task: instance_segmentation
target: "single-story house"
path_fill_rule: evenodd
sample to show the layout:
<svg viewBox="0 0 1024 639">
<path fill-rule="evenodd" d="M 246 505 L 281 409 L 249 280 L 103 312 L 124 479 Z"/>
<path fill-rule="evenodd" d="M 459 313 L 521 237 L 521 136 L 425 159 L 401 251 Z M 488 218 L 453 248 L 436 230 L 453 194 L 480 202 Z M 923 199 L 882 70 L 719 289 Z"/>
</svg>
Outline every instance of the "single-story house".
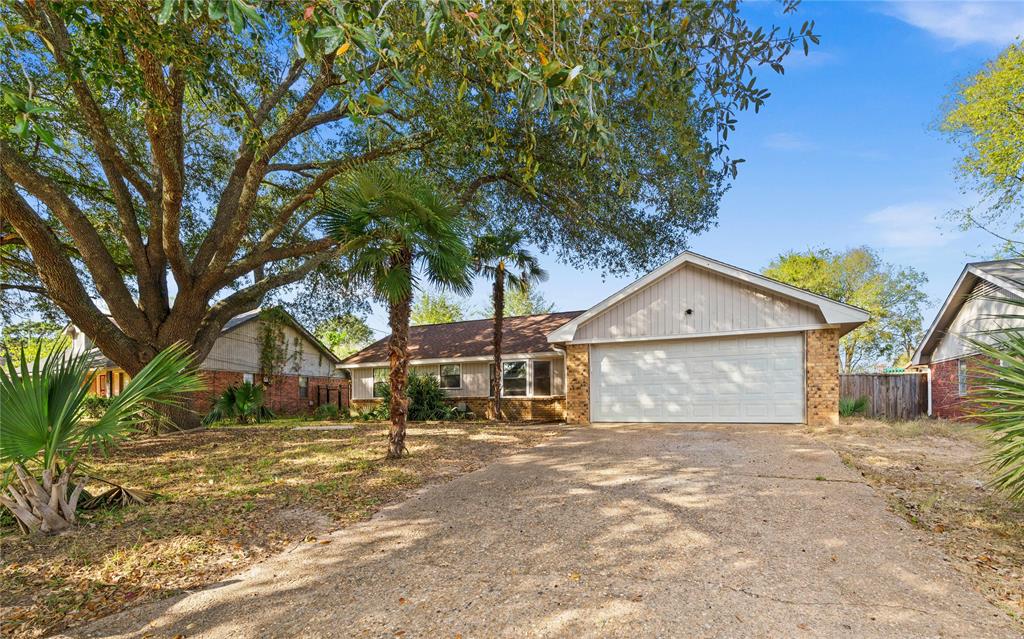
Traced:
<svg viewBox="0 0 1024 639">
<path fill-rule="evenodd" d="M 509 419 L 532 419 L 563 420 L 565 411 L 564 354 L 547 340 L 548 334 L 583 312 L 578 311 L 503 318 L 503 411 Z M 477 415 L 488 415 L 493 363 L 493 319 L 482 319 L 440 324 L 411 326 L 409 339 L 411 373 L 436 376 L 447 395 Z M 350 373 L 352 388 L 352 406 L 354 410 L 366 409 L 379 401 L 381 384 L 387 384 L 389 368 L 387 337 L 344 359 L 340 366 Z"/>
<path fill-rule="evenodd" d="M 839 385 L 838 339 L 868 319 L 868 312 L 691 252 L 687 251 L 585 311 L 507 318 L 504 326 L 502 387 L 509 418 L 560 418 L 574 424 L 609 422 L 837 423 Z M 485 408 L 491 370 L 491 319 L 411 328 L 412 370 L 438 375 L 449 396 L 477 411 Z M 353 406 L 374 402 L 375 383 L 387 380 L 386 338 L 345 359 L 340 366 L 351 373 Z"/>
<path fill-rule="evenodd" d="M 277 316 L 283 319 L 276 334 L 281 366 L 272 374 L 267 373 L 261 363 L 261 308 L 236 316 L 227 322 L 207 357 L 199 366 L 207 385 L 207 390 L 200 393 L 191 407 L 200 412 L 208 411 L 217 397 L 229 386 L 247 382 L 264 384 L 264 403 L 276 414 L 302 414 L 327 399 L 327 388 L 331 389 L 329 401 L 336 404 L 340 392 L 347 396 L 347 382 L 336 369 L 340 359 L 289 314 L 282 312 Z M 99 396 L 110 397 L 117 396 L 130 380 L 129 374 L 104 355 L 83 332 L 72 324 L 63 331 L 71 338 L 71 349 L 75 352 L 91 351 L 96 372 L 91 391 Z"/>
<path fill-rule="evenodd" d="M 982 357 L 964 337 L 985 339 L 984 332 L 1000 328 L 1024 328 L 1024 319 L 1007 319 L 999 315 L 1024 315 L 1024 308 L 1000 300 L 1024 298 L 1024 260 L 1015 259 L 968 263 L 963 270 L 912 357 L 911 365 L 927 367 L 929 378 L 929 414 L 939 417 L 952 419 L 964 417 L 966 410 L 965 399 L 969 392 Z"/>
</svg>

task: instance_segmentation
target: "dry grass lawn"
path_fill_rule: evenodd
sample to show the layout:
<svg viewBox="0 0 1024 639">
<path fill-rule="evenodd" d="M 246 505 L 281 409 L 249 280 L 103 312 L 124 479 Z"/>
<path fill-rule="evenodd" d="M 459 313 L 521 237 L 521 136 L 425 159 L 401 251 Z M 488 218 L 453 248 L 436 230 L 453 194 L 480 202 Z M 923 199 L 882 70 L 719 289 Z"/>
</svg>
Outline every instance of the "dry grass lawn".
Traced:
<svg viewBox="0 0 1024 639">
<path fill-rule="evenodd" d="M 146 505 L 83 513 L 83 523 L 73 532 L 53 537 L 22 537 L 10 526 L 0 531 L 3 557 L 0 605 L 3 637 L 33 637 L 51 633 L 145 602 L 208 585 L 294 543 L 318 543 L 316 535 L 371 516 L 376 510 L 424 485 L 478 468 L 490 460 L 535 445 L 557 433 L 560 427 L 513 424 L 490 425 L 467 423 L 421 424 L 411 427 L 407 441 L 411 455 L 402 461 L 386 462 L 386 426 L 361 423 L 351 430 L 294 430 L 301 423 L 290 421 L 252 427 L 229 428 L 141 439 L 119 447 L 109 458 L 92 459 L 92 473 L 138 488 L 156 491 L 160 497 Z"/>
<path fill-rule="evenodd" d="M 837 427 L 812 430 L 813 434 L 829 443 L 848 465 L 858 470 L 870 483 L 887 496 L 892 509 L 920 530 L 922 542 L 942 548 L 955 568 L 965 574 L 980 592 L 1019 621 L 1024 623 L 1024 504 L 1015 504 L 987 486 L 985 435 L 970 426 L 942 420 L 891 422 L 854 418 L 844 421 Z"/>
</svg>

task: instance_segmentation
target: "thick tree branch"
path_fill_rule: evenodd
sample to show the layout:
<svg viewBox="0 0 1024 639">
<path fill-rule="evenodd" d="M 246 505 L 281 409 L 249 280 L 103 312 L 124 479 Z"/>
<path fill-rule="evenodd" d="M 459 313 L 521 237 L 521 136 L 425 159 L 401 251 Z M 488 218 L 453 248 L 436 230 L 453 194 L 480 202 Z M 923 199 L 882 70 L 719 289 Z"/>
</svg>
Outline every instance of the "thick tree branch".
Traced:
<svg viewBox="0 0 1024 639">
<path fill-rule="evenodd" d="M 152 224 L 160 224 L 162 247 L 180 289 L 188 289 L 192 283 L 192 268 L 185 256 L 180 237 L 180 220 L 185 181 L 183 128 L 183 107 L 185 80 L 180 70 L 175 67 L 170 68 L 169 81 L 165 80 L 162 65 L 151 53 L 143 49 L 137 49 L 136 54 L 147 90 L 158 98 L 159 107 L 146 109 L 145 120 L 155 163 L 160 173 L 160 219 L 153 219 Z"/>
<path fill-rule="evenodd" d="M 46 223 L 39 218 L 17 190 L 15 184 L 4 170 L 0 170 L 0 214 L 11 223 L 31 251 L 36 269 L 45 288 L 45 294 L 57 304 L 75 324 L 87 332 L 112 358 L 137 359 L 137 354 L 132 353 L 133 343 L 123 332 L 100 311 L 81 282 L 74 266 L 64 252 L 58 239 Z"/>
<path fill-rule="evenodd" d="M 113 315 L 126 330 L 140 330 L 147 324 L 146 319 L 134 301 L 113 258 L 93 225 L 66 193 L 49 179 L 24 164 L 14 150 L 0 141 L 0 168 L 8 180 L 19 185 L 41 202 L 62 222 L 74 238 L 76 246 L 89 270 L 100 293 L 110 306 Z M 10 218 L 11 224 L 32 250 L 31 242 L 14 218 Z M 29 212 L 41 224 L 47 224 L 28 207 Z"/>
<path fill-rule="evenodd" d="M 118 149 L 99 105 L 88 86 L 69 58 L 72 45 L 70 35 L 62 19 L 44 3 L 40 3 L 43 19 L 36 21 L 38 28 L 49 37 L 55 61 L 68 78 L 71 88 L 93 141 L 99 159 L 113 196 L 123 228 L 124 237 L 140 272 L 148 271 L 148 267 L 133 200 L 125 180 L 129 181 L 146 201 L 154 196 L 152 187 L 125 159 Z"/>
<path fill-rule="evenodd" d="M 255 270 L 259 267 L 273 262 L 320 253 L 334 247 L 338 241 L 328 237 L 299 243 L 291 243 L 258 252 L 251 253 L 234 263 L 222 273 L 215 285 L 219 288 L 227 286 L 239 278 Z"/>
<path fill-rule="evenodd" d="M 502 181 L 507 181 L 512 183 L 514 176 L 508 171 L 494 174 L 486 174 L 478 177 L 471 182 L 463 192 L 458 201 L 460 208 L 465 208 L 468 204 L 473 199 L 480 188 L 492 183 Z"/>
<path fill-rule="evenodd" d="M 234 169 L 222 194 L 214 221 L 209 232 L 198 250 L 195 266 L 198 274 L 222 270 L 230 261 L 241 238 L 245 232 L 269 162 L 281 149 L 297 135 L 297 129 L 315 107 L 329 87 L 338 82 L 333 70 L 334 55 L 327 55 L 321 64 L 321 71 L 291 112 L 278 127 L 256 151 L 250 143 L 244 142 Z"/>
</svg>

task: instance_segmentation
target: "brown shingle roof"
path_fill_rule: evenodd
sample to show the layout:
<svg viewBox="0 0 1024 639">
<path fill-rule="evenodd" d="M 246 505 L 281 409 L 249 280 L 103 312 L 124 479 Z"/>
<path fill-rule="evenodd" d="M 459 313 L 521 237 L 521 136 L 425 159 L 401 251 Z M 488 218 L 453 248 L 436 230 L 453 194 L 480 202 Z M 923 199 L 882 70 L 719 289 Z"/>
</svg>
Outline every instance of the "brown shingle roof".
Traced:
<svg viewBox="0 0 1024 639">
<path fill-rule="evenodd" d="M 492 355 L 493 319 L 480 319 L 442 324 L 411 326 L 409 335 L 410 355 L 413 360 L 483 356 Z M 547 340 L 548 334 L 585 311 L 572 311 L 537 315 L 506 317 L 503 322 L 503 333 L 502 350 L 504 354 L 546 352 L 553 350 Z M 386 337 L 343 360 L 342 365 L 384 361 L 388 358 Z"/>
</svg>

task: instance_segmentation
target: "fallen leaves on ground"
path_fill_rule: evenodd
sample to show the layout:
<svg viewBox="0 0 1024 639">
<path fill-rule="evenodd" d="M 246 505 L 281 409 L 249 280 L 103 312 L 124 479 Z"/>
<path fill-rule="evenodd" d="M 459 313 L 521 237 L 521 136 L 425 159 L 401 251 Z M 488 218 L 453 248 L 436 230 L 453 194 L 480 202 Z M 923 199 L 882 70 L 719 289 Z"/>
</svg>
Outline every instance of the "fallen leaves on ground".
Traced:
<svg viewBox="0 0 1024 639">
<path fill-rule="evenodd" d="M 409 457 L 398 461 L 385 460 L 387 428 L 379 424 L 363 424 L 346 431 L 292 430 L 302 423 L 294 420 L 246 428 L 227 428 L 146 438 L 125 444 L 108 456 L 90 460 L 92 473 L 160 495 L 148 504 L 91 512 L 73 532 L 53 537 L 22 537 L 11 527 L 0 531 L 4 565 L 0 574 L 0 629 L 6 638 L 35 637 L 50 634 L 146 602 L 216 583 L 259 560 L 299 542 L 326 544 L 323 533 L 368 517 L 384 505 L 398 500 L 428 482 L 444 480 L 477 468 L 498 457 L 538 444 L 558 432 L 558 427 L 511 424 L 445 423 L 414 425 L 408 435 Z"/>
<path fill-rule="evenodd" d="M 872 485 L 887 496 L 891 508 L 919 530 L 925 542 L 943 549 L 956 569 L 968 577 L 976 589 L 1018 621 L 1024 624 L 1024 505 L 1014 504 L 987 485 L 985 435 L 969 425 L 942 420 L 927 419 L 893 423 L 864 419 L 849 419 L 835 427 L 812 430 L 813 434 L 827 441 L 848 465 L 859 471 Z"/>
</svg>

